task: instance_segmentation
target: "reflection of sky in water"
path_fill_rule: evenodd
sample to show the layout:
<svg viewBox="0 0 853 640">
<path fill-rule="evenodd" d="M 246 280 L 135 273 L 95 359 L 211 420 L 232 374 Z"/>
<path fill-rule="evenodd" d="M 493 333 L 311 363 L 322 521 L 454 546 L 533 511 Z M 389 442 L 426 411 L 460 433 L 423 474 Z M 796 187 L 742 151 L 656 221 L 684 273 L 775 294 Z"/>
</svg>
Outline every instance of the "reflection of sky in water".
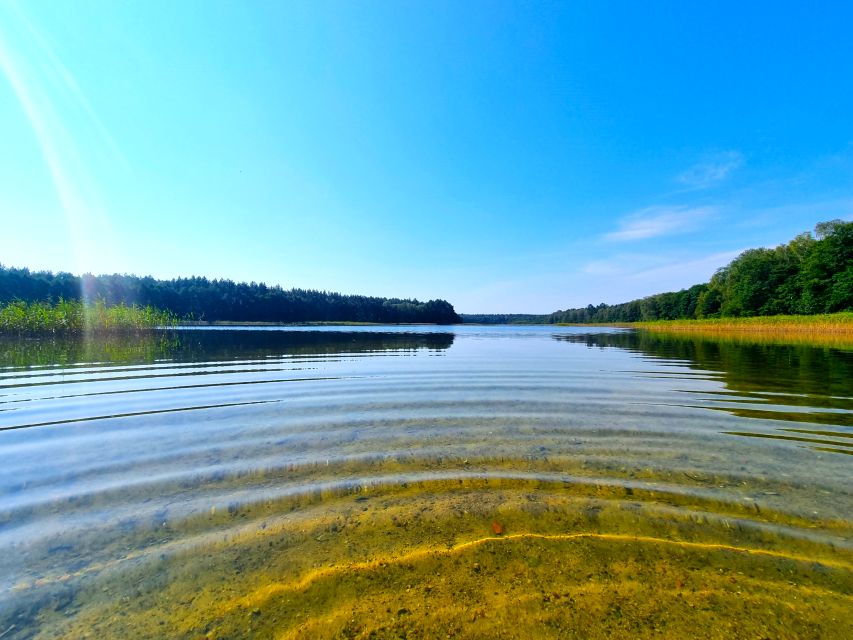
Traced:
<svg viewBox="0 0 853 640">
<path fill-rule="evenodd" d="M 756 518 L 782 513 L 755 525 L 844 546 L 851 508 L 849 469 L 850 431 L 851 354 L 822 349 L 681 343 L 616 331 L 592 334 L 573 328 L 535 327 L 359 327 L 348 329 L 321 327 L 310 330 L 193 330 L 139 344 L 85 345 L 70 343 L 3 344 L 0 377 L 0 548 L 17 550 L 1 560 L 5 587 L 62 569 L 60 560 L 44 552 L 85 538 L 89 559 L 109 563 L 125 537 L 140 551 L 206 534 L 201 518 L 317 494 L 342 495 L 367 488 L 454 481 L 525 482 L 666 494 L 670 504 L 696 500 L 711 511 L 755 505 Z M 168 533 L 144 534 L 159 521 L 171 523 Z M 842 532 L 821 526 L 825 520 L 846 523 Z M 815 526 L 800 530 L 797 519 L 809 518 Z M 38 367 L 20 366 L 27 357 Z"/>
</svg>

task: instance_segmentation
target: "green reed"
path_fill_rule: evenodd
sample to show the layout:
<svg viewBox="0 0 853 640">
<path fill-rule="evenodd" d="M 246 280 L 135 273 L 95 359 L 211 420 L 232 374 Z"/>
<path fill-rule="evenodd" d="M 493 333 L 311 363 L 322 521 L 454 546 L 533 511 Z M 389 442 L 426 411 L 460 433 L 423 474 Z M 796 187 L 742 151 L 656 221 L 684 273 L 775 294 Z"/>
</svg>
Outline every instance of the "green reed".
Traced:
<svg viewBox="0 0 853 640">
<path fill-rule="evenodd" d="M 92 333 L 138 333 L 147 332 L 163 326 L 172 326 L 177 324 L 177 318 L 169 312 L 159 310 L 152 307 L 120 304 L 110 306 L 100 300 L 92 303 L 61 299 L 55 303 L 15 301 L 0 307 L 0 334 L 11 335 L 74 335 Z"/>
</svg>

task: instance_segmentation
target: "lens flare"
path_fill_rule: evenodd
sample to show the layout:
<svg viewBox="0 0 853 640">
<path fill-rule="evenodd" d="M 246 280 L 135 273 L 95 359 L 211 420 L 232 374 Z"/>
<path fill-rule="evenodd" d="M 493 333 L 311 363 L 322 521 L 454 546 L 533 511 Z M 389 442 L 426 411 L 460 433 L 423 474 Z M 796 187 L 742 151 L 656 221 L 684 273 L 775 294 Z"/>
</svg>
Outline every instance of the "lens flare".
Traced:
<svg viewBox="0 0 853 640">
<path fill-rule="evenodd" d="M 111 159 L 126 167 L 127 163 L 73 75 L 34 24 L 14 2 L 5 2 L 0 7 L 0 70 L 7 80 L 35 137 L 58 200 L 59 209 L 66 223 L 74 271 L 84 273 L 102 264 L 119 264 L 111 257 L 120 255 L 107 217 L 102 210 L 89 166 L 80 150 L 96 153 L 105 148 Z M 90 292 L 84 289 L 80 296 L 87 302 L 90 298 Z"/>
</svg>

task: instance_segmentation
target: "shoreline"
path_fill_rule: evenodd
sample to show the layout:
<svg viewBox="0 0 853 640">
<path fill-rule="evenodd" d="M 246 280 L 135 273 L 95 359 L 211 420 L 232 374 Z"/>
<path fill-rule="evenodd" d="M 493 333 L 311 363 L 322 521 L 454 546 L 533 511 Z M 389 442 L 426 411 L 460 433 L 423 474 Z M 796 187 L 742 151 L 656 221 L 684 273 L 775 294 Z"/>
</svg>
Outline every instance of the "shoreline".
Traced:
<svg viewBox="0 0 853 640">
<path fill-rule="evenodd" d="M 752 317 L 667 320 L 627 323 L 561 324 L 558 326 L 604 327 L 627 328 L 674 338 L 702 338 L 719 341 L 770 344 L 794 344 L 853 349 L 853 312 L 800 316 L 758 316 Z"/>
<path fill-rule="evenodd" d="M 800 333 L 838 333 L 853 336 L 853 312 L 841 312 L 830 314 L 761 316 L 666 320 L 602 323 L 556 323 L 555 326 L 606 327 L 645 329 L 657 331 L 692 331 L 696 330 L 720 332 L 755 332 L 796 331 Z"/>
</svg>

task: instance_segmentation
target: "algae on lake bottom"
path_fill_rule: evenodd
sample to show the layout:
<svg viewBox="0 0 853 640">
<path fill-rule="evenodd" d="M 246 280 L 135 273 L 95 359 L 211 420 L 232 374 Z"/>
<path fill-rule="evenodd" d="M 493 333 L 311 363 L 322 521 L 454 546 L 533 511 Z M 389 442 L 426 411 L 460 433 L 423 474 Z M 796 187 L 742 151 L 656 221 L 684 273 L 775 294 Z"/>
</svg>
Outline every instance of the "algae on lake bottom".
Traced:
<svg viewBox="0 0 853 640">
<path fill-rule="evenodd" d="M 111 638 L 282 638 L 481 637 L 532 638 L 682 637 L 700 635 L 709 638 L 801 637 L 846 638 L 853 630 L 853 564 L 850 552 L 815 538 L 792 535 L 778 514 L 754 512 L 754 516 L 713 513 L 720 506 L 695 497 L 693 507 L 673 504 L 666 495 L 615 487 L 474 480 L 380 488 L 327 497 L 307 506 L 277 504 L 262 516 L 238 508 L 229 514 L 233 525 L 216 536 L 209 533 L 161 549 L 114 572 L 99 570 L 73 592 L 45 601 L 36 613 L 40 637 Z M 81 575 L 56 578 L 55 595 Z M 490 524 L 500 522 L 505 535 L 496 535 Z"/>
</svg>

